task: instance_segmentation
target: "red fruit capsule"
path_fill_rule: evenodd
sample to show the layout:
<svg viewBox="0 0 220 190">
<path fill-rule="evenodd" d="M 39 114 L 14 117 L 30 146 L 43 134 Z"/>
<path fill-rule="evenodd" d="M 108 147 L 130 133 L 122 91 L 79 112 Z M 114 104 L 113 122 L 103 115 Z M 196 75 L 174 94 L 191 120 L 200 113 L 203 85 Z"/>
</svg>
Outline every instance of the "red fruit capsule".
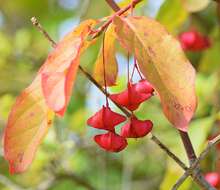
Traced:
<svg viewBox="0 0 220 190">
<path fill-rule="evenodd" d="M 94 116 L 90 117 L 87 121 L 87 125 L 88 125 L 95 128 L 108 130 L 110 131 L 114 131 L 115 126 L 125 121 L 126 119 L 126 117 L 122 115 L 112 111 L 109 107 L 107 107 L 103 106 L 102 109 L 97 112 Z"/>
<path fill-rule="evenodd" d="M 120 136 L 113 132 L 109 132 L 105 134 L 96 135 L 94 138 L 94 141 L 101 147 L 107 151 L 112 152 L 119 152 L 126 148 L 127 144 L 127 140 L 123 137 Z"/>
<path fill-rule="evenodd" d="M 134 84 L 135 91 L 137 91 L 139 93 L 148 93 L 152 94 L 154 91 L 153 87 L 152 86 L 148 81 L 143 79 L 144 80 L 140 80 L 138 83 Z"/>
<path fill-rule="evenodd" d="M 132 111 L 136 110 L 142 102 L 143 102 L 148 99 L 152 96 L 153 89 L 151 85 L 145 81 L 143 80 L 136 84 L 131 84 L 129 81 L 128 85 L 128 88 L 124 91 L 120 93 L 116 94 L 110 95 L 110 99 L 122 106 L 123 106 Z"/>
<path fill-rule="evenodd" d="M 184 50 L 195 51 L 200 51 L 209 48 L 211 44 L 209 38 L 206 36 L 204 36 L 197 31 L 193 30 L 191 31 L 185 32 L 179 35 L 179 39 L 181 43 L 182 47 Z"/>
<path fill-rule="evenodd" d="M 121 128 L 121 136 L 125 137 L 126 138 L 138 138 L 146 136 L 152 129 L 153 127 L 153 123 L 149 120 L 145 120 L 143 121 L 139 120 L 134 116 L 132 116 L 130 120 L 130 121 Z"/>
<path fill-rule="evenodd" d="M 216 172 L 209 172 L 211 173 L 207 173 L 205 176 L 205 179 L 214 187 L 218 187 L 216 186 L 220 185 L 220 174 Z"/>
</svg>

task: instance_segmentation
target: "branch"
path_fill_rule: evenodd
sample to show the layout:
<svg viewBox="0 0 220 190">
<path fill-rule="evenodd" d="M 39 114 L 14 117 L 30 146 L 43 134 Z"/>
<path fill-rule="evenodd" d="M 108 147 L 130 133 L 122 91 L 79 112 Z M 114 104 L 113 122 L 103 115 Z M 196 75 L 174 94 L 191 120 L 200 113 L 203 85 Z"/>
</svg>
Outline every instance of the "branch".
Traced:
<svg viewBox="0 0 220 190">
<path fill-rule="evenodd" d="M 182 141 L 187 154 L 188 159 L 190 164 L 191 165 L 196 159 L 197 158 L 192 144 L 188 134 L 187 132 L 182 132 L 184 131 L 179 130 L 179 135 L 180 133 L 181 139 Z"/>
<path fill-rule="evenodd" d="M 187 166 L 174 154 L 155 136 L 152 134 L 151 140 L 155 143 L 163 150 L 174 160 L 185 170 L 187 169 Z M 86 76 L 88 80 L 94 84 L 101 92 L 107 96 L 109 96 L 109 94 L 105 92 L 105 90 L 90 74 L 86 71 L 85 70 L 82 66 L 79 66 L 80 71 Z M 129 112 L 124 108 L 119 105 L 113 101 L 113 102 L 127 117 L 131 117 L 131 113 Z M 35 21 L 36 24 L 33 25 L 37 27 L 37 29 L 41 31 L 42 29 L 42 27 L 39 23 L 35 17 L 33 17 Z M 44 33 L 45 31 L 47 35 L 45 35 L 46 39 L 47 39 L 51 42 L 52 42 L 53 46 L 56 46 L 56 43 L 52 40 L 50 40 L 51 38 L 47 32 L 43 29 Z M 41 26 L 41 28 L 38 27 Z M 32 18 L 31 21 L 33 20 Z"/>
<path fill-rule="evenodd" d="M 127 6 L 121 9 L 120 9 L 107 20 L 105 24 L 102 25 L 99 29 L 92 31 L 91 32 L 92 38 L 95 38 L 101 34 L 112 22 L 115 17 L 116 16 L 120 16 L 130 9 L 132 8 L 133 9 L 136 5 L 142 1 L 144 0 L 132 0 L 132 2 Z M 113 4 L 115 4 L 114 0 L 106 0 L 109 5 L 112 6 L 113 10 L 115 9 L 115 5 Z"/>
<path fill-rule="evenodd" d="M 105 91 L 105 90 L 92 76 L 86 71 L 85 70 L 82 66 L 79 66 L 80 71 L 86 76 L 88 80 L 94 84 L 105 96 L 109 97 L 110 95 L 109 93 Z M 122 107 L 118 104 L 112 100 L 111 101 L 127 116 L 128 117 L 132 116 L 131 115 L 126 109 Z"/>
<path fill-rule="evenodd" d="M 180 135 L 186 151 L 187 153 L 187 154 L 190 164 L 193 163 L 196 158 L 195 152 L 192 145 L 191 141 L 187 133 L 179 130 Z M 125 8 L 121 10 L 120 9 L 117 4 L 116 4 L 114 0 L 106 0 L 106 1 L 111 7 L 114 11 L 117 11 L 109 20 L 106 24 L 101 27 L 100 30 L 103 30 L 103 26 L 104 27 L 110 22 L 111 24 L 113 17 L 114 19 L 115 15 L 120 15 L 121 12 L 124 12 L 125 9 L 126 11 L 131 8 L 133 8 L 136 4 L 140 2 L 142 0 L 132 0 L 132 3 Z"/>
<path fill-rule="evenodd" d="M 181 139 L 184 145 L 190 165 L 193 163 L 194 163 L 195 159 L 197 158 L 192 144 L 188 134 L 189 133 L 185 132 L 179 130 L 179 133 L 181 137 Z M 194 171 L 192 176 L 194 177 L 197 184 L 206 189 L 212 189 L 210 185 L 205 179 L 202 175 L 200 169 L 201 168 L 195 168 L 195 171 Z M 178 159 L 175 154 L 173 158 L 173 154 L 170 154 L 170 151 L 164 147 L 157 143 L 164 151 L 180 165 L 182 167 L 181 163 L 178 163 Z M 132 4 L 131 2 L 130 7 L 132 10 L 136 4 L 134 4 L 141 1 L 136 0 L 132 0 Z M 111 3 L 108 2 L 114 11 L 114 9 L 115 4 L 116 4 L 114 0 L 111 0 Z M 220 10 L 220 4 L 219 5 L 219 12 Z M 219 4 L 220 2 L 220 0 L 218 0 Z M 154 138 L 151 140 L 155 140 Z M 158 141 L 153 141 L 156 142 Z"/>
<path fill-rule="evenodd" d="M 209 142 L 207 146 L 200 155 L 192 165 L 184 174 L 176 183 L 173 187 L 173 190 L 176 190 L 186 179 L 193 171 L 199 164 L 207 155 L 212 148 L 214 146 L 220 142 L 220 135 L 219 135 L 212 140 L 210 141 Z"/>
<path fill-rule="evenodd" d="M 173 153 L 169 150 L 169 148 L 160 141 L 157 137 L 152 134 L 151 139 L 155 144 L 156 144 L 164 151 L 166 152 L 168 156 L 176 162 L 183 170 L 187 170 L 187 166 Z M 83 74 L 87 77 L 89 81 L 93 83 L 102 93 L 108 96 L 110 95 L 108 93 L 107 95 L 104 89 L 89 73 L 82 68 L 82 66 L 79 66 L 79 68 Z M 54 46 L 56 46 L 56 44 L 45 30 L 42 27 L 35 17 L 34 16 L 31 20 L 32 21 L 34 17 L 35 25 L 34 23 L 33 23 L 36 28 L 41 31 L 44 35 L 49 41 Z M 126 116 L 130 117 L 131 115 L 128 111 L 119 105 L 116 104 L 116 105 Z M 202 184 L 195 174 L 193 173 L 194 174 L 190 174 L 201 187 L 202 185 L 200 184 Z M 45 31 L 46 32 L 46 36 L 45 34 Z M 42 32 L 43 30 L 44 32 Z M 114 101 L 113 103 L 115 103 Z"/>
<path fill-rule="evenodd" d="M 55 48 L 56 47 L 56 43 L 49 35 L 46 31 L 41 25 L 36 18 L 37 17 L 32 17 L 31 20 L 32 24 L 37 28 L 38 28 L 38 29 L 46 38 L 51 44 L 53 48 L 54 47 Z"/>
<path fill-rule="evenodd" d="M 157 144 L 162 150 L 166 152 L 168 156 L 174 160 L 182 169 L 187 170 L 188 168 L 179 158 L 168 149 L 165 145 L 160 142 L 160 141 L 156 136 L 152 135 L 151 140 Z"/>
<path fill-rule="evenodd" d="M 117 2 L 116 4 L 114 0 L 106 0 L 106 1 L 112 9 L 116 12 L 120 10 L 120 8 L 117 4 Z"/>
</svg>

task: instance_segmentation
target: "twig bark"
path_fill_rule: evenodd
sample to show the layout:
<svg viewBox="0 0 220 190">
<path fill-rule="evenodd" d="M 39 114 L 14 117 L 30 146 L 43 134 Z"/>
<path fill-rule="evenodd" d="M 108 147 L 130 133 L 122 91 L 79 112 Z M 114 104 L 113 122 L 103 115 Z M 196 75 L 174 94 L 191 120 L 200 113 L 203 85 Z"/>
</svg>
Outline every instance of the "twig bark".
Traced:
<svg viewBox="0 0 220 190">
<path fill-rule="evenodd" d="M 184 147 L 186 151 L 190 166 L 194 161 L 195 161 L 197 157 L 196 156 L 194 149 L 188 134 L 189 133 L 185 132 L 179 130 L 179 133 L 181 137 L 181 139 L 183 143 Z"/>
<path fill-rule="evenodd" d="M 92 34 L 93 38 L 95 38 L 101 34 L 112 22 L 115 16 L 120 16 L 132 8 L 133 9 L 136 5 L 142 1 L 144 0 L 132 0 L 132 2 L 127 6 L 123 8 L 118 10 L 116 13 L 111 16 L 110 17 L 99 29 L 92 31 L 91 32 L 91 36 Z M 116 9 L 115 6 L 116 3 L 112 0 L 106 0 L 113 10 Z"/>
<path fill-rule="evenodd" d="M 90 74 L 81 66 L 79 66 L 80 71 L 86 76 L 88 80 L 94 84 L 102 93 L 108 97 L 111 95 L 107 92 L 105 90 Z M 112 100 L 111 101 L 127 116 L 128 117 L 132 116 L 131 115 L 126 109 L 122 107 L 118 104 Z"/>
<path fill-rule="evenodd" d="M 116 4 L 114 0 L 106 0 L 106 1 L 112 9 L 116 12 L 120 10 L 120 8 L 117 4 L 117 2 Z"/>
<path fill-rule="evenodd" d="M 182 141 L 184 145 L 184 147 L 186 151 L 190 166 L 195 165 L 193 164 L 197 161 L 197 157 L 196 155 L 190 139 L 188 133 L 180 131 L 179 131 Z M 203 188 L 209 190 L 214 190 L 214 189 L 205 179 L 202 174 L 198 164 L 192 169 L 194 170 L 190 173 L 192 173 L 196 174 L 197 178 L 199 178 L 202 183 Z M 178 182 L 173 186 L 172 190 L 177 190 L 179 188 L 179 182 Z M 186 177 L 183 181 L 183 179 L 179 180 L 183 182 L 180 183 L 181 184 L 185 181 Z"/>
<path fill-rule="evenodd" d="M 51 44 L 53 48 L 54 47 L 55 48 L 56 47 L 56 43 L 49 35 L 46 31 L 41 25 L 36 18 L 37 17 L 32 17 L 31 20 L 32 24 L 37 28 L 38 28 L 38 29 L 46 38 Z"/>
<path fill-rule="evenodd" d="M 173 187 L 173 190 L 179 189 L 178 188 L 195 169 L 199 164 L 207 155 L 212 148 L 214 146 L 220 142 L 220 135 L 216 137 L 213 140 L 209 141 L 208 145 L 207 146 L 204 150 L 199 156 L 189 169 L 187 169 L 187 170 L 184 174 L 176 183 Z"/>
</svg>

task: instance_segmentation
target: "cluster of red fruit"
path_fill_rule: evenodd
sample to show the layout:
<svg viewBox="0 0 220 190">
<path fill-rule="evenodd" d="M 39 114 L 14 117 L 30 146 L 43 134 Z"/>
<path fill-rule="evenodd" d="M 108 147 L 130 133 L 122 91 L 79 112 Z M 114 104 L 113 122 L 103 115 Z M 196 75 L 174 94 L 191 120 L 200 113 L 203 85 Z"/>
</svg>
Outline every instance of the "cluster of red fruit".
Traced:
<svg viewBox="0 0 220 190">
<path fill-rule="evenodd" d="M 146 120 L 142 121 L 138 119 L 132 112 L 138 108 L 140 104 L 150 98 L 153 94 L 154 89 L 149 82 L 145 80 L 142 80 L 135 84 L 131 83 L 133 82 L 128 82 L 128 86 L 126 90 L 120 93 L 116 94 L 110 95 L 110 99 L 119 105 L 124 107 L 131 111 L 132 113 L 131 117 L 129 118 L 129 122 L 126 123 L 121 129 L 120 135 L 116 133 L 115 129 L 116 125 L 126 121 L 126 117 L 122 115 L 112 111 L 109 107 L 108 103 L 100 110 L 93 116 L 88 119 L 87 124 L 91 127 L 108 131 L 107 133 L 103 134 L 96 135 L 94 138 L 95 142 L 101 147 L 107 151 L 114 152 L 118 152 L 123 150 L 127 145 L 127 138 L 138 138 L 143 137 L 149 133 L 152 130 L 153 124 L 150 120 Z"/>
<path fill-rule="evenodd" d="M 184 32 L 179 35 L 179 39 L 182 47 L 184 50 L 191 51 L 201 51 L 206 49 L 210 47 L 211 43 L 210 44 L 210 40 L 207 36 L 203 36 L 202 34 L 195 30 L 191 30 L 191 31 Z"/>
</svg>

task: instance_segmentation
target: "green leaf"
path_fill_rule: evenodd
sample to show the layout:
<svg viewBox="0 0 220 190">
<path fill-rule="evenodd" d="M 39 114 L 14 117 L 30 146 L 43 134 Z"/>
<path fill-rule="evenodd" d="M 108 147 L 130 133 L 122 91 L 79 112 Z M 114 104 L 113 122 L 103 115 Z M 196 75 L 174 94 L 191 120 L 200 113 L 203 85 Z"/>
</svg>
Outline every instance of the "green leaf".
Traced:
<svg viewBox="0 0 220 190">
<path fill-rule="evenodd" d="M 219 27 L 216 27 L 213 31 L 211 35 L 213 39 L 214 39 L 210 48 L 205 51 L 202 55 L 201 60 L 199 66 L 199 70 L 204 73 L 209 74 L 213 73 L 215 71 L 219 70 L 220 50 L 219 30 Z"/>
<path fill-rule="evenodd" d="M 156 18 L 162 24 L 171 32 L 175 32 L 186 20 L 188 18 L 188 14 L 180 0 L 166 0 L 161 7 Z"/>
<path fill-rule="evenodd" d="M 200 11 L 204 9 L 208 6 L 211 1 L 209 0 L 183 0 L 183 3 L 186 8 L 189 12 L 196 12 Z"/>
</svg>

